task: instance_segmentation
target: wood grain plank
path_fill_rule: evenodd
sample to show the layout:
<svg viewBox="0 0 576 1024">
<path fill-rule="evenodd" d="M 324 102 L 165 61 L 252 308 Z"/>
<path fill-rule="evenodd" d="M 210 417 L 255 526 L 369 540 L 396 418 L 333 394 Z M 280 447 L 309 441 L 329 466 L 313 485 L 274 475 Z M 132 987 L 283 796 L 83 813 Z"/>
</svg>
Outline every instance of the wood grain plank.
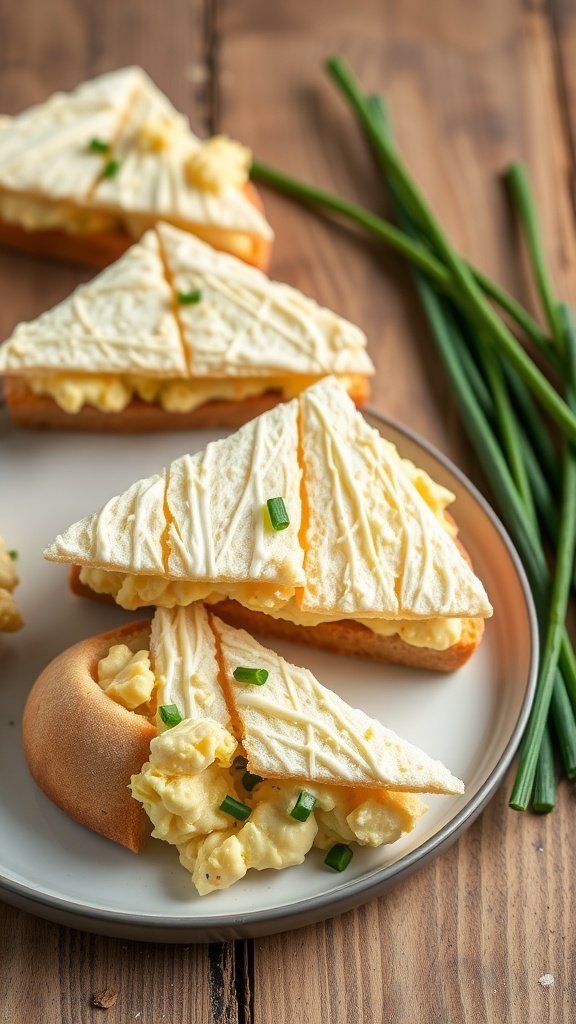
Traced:
<svg viewBox="0 0 576 1024">
<path fill-rule="evenodd" d="M 0 909 L 0 1019 L 7 1024 L 26 1024 L 31 1020 L 49 1024 L 95 1024 L 105 1019 L 108 1024 L 126 1024 L 129 1020 L 141 1024 L 206 1024 L 237 1024 L 238 1018 L 233 962 L 233 946 L 176 946 L 132 942 L 107 938 L 57 926 L 3 905 Z M 105 1011 L 92 1005 L 94 994 L 110 988 L 117 996 L 115 1004 Z"/>
<path fill-rule="evenodd" d="M 385 209 L 373 166 L 358 144 L 358 132 L 319 70 L 326 55 L 335 51 L 347 57 L 368 89 L 387 92 L 401 151 L 458 248 L 535 309 L 535 300 L 500 176 L 511 159 L 526 161 L 540 208 L 545 242 L 560 295 L 570 302 L 576 298 L 576 245 L 568 176 L 571 156 L 558 91 L 554 42 L 546 7 L 489 1 L 475 6 L 440 0 L 430 6 L 414 0 L 396 4 L 317 2 L 312 8 L 279 1 L 267 12 L 256 0 L 240 5 L 221 3 L 219 65 L 221 127 L 252 145 L 259 157 L 305 179 L 358 199 L 378 210 Z M 564 784 L 556 814 L 546 819 L 516 815 L 506 808 L 511 775 L 483 816 L 449 852 L 378 901 L 326 924 L 254 943 L 254 1022 L 264 1024 L 273 1005 L 276 1024 L 302 1024 L 323 1018 L 335 1022 L 420 1022 L 446 1024 L 572 1020 L 574 1004 L 574 849 L 570 822 L 575 798 Z M 393 257 L 267 192 L 266 205 L 277 234 L 272 271 L 364 326 L 379 370 L 374 391 L 376 405 L 429 436 L 475 477 L 478 471 L 462 439 L 455 411 L 403 271 Z M 538 979 L 547 972 L 556 976 L 554 988 L 544 989 Z"/>
<path fill-rule="evenodd" d="M 569 142 L 571 158 L 570 181 L 573 203 L 576 209 L 576 190 L 574 178 L 576 171 L 576 7 L 573 0 L 545 0 L 545 5 L 549 14 L 552 28 L 555 48 L 555 60 L 558 91 L 565 124 L 565 131 Z"/>
</svg>

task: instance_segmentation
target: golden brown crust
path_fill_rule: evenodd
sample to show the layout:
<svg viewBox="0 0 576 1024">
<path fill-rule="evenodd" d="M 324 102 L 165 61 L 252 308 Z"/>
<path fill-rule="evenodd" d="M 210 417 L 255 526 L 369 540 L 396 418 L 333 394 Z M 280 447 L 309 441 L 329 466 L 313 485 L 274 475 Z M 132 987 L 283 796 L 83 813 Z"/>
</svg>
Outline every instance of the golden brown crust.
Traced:
<svg viewBox="0 0 576 1024">
<path fill-rule="evenodd" d="M 147 759 L 151 740 L 157 731 L 145 718 L 121 707 L 105 695 L 95 678 L 97 663 L 115 643 L 147 647 L 149 634 L 149 622 L 137 622 L 108 633 L 84 640 L 63 652 L 44 669 L 30 692 L 23 716 L 23 739 L 25 755 L 32 775 L 39 788 L 60 808 L 80 823 L 136 852 L 142 845 L 146 820 L 142 807 L 132 798 L 128 787 L 131 775 L 137 773 Z"/>
<path fill-rule="evenodd" d="M 461 667 L 477 648 L 483 634 L 484 624 L 482 619 L 465 619 L 461 641 L 443 651 L 408 644 L 397 635 L 387 636 L 378 635 L 356 621 L 344 620 L 311 626 L 301 626 L 282 619 L 275 619 L 265 614 L 248 609 L 233 600 L 225 600 L 209 607 L 212 611 L 230 625 L 267 637 L 290 641 L 342 655 L 362 657 L 371 660 L 442 672 L 451 672 Z"/>
<path fill-rule="evenodd" d="M 116 261 L 134 243 L 134 239 L 122 231 L 97 234 L 74 234 L 63 231 L 53 230 L 30 231 L 17 224 L 4 221 L 0 217 L 0 246 L 30 255 L 50 258 L 63 262 L 79 264 L 97 269 L 101 269 Z"/>
<path fill-rule="evenodd" d="M 299 625 L 248 609 L 235 601 L 228 599 L 208 607 L 217 615 L 230 625 L 261 635 L 289 641 L 347 656 L 356 656 L 376 661 L 441 672 L 450 672 L 462 667 L 478 647 L 484 633 L 484 622 L 481 618 L 465 619 L 461 638 L 458 643 L 443 651 L 408 644 L 397 635 L 383 636 L 374 633 L 359 623 L 345 620 L 317 625 L 312 627 Z M 110 595 L 98 594 L 80 580 L 80 568 L 72 565 L 69 581 L 72 592 L 81 597 L 86 597 L 107 603 L 114 603 Z"/>
<path fill-rule="evenodd" d="M 187 413 L 167 412 L 158 404 L 134 400 L 121 412 L 105 412 L 86 404 L 77 414 L 69 414 L 59 407 L 50 397 L 35 395 L 27 386 L 24 377 L 6 376 L 5 381 L 5 399 L 11 418 L 18 426 L 30 429 L 51 429 L 96 432 L 139 433 L 188 429 L 236 428 L 278 404 L 283 399 L 279 391 L 272 391 L 238 400 L 210 400 Z M 368 378 L 358 378 L 358 388 L 350 395 L 357 405 L 363 405 L 368 397 Z M 360 381 L 365 381 L 365 390 L 360 390 Z"/>
<path fill-rule="evenodd" d="M 0 218 L 0 246 L 33 255 L 52 258 L 60 261 L 76 263 L 99 269 L 103 268 L 114 262 L 138 240 L 122 230 L 88 234 L 72 233 L 61 230 L 30 230 Z M 251 236 L 251 252 L 243 256 L 244 261 L 265 271 L 269 267 L 272 243 L 270 239 Z M 252 183 L 248 182 L 244 188 L 245 193 L 252 203 L 260 212 L 264 213 L 261 197 Z M 213 229 L 214 247 L 227 251 L 226 240 L 227 232 L 221 231 L 221 244 L 217 246 L 218 232 Z"/>
</svg>

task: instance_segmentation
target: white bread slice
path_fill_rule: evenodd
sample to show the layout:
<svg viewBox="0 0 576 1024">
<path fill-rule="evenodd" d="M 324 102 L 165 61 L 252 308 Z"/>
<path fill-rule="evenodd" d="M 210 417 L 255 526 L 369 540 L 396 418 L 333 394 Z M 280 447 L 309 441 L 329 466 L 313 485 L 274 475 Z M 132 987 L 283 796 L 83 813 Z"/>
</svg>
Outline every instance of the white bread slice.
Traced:
<svg viewBox="0 0 576 1024">
<path fill-rule="evenodd" d="M 370 427 L 332 377 L 303 392 L 300 397 L 303 473 L 307 520 L 305 565 L 306 583 L 298 600 L 302 611 L 332 613 L 341 618 L 368 618 L 372 616 L 393 619 L 487 616 L 492 612 L 484 589 L 455 544 L 411 482 L 402 464 L 376 429 Z"/>
<path fill-rule="evenodd" d="M 121 495 L 112 499 L 98 512 L 76 523 L 58 537 L 45 554 L 49 559 L 145 575 L 163 576 L 178 580 L 204 581 L 210 585 L 216 580 L 292 588 L 303 583 L 303 553 L 298 540 L 300 517 L 300 472 L 297 455 L 297 403 L 289 402 L 248 423 L 230 437 L 209 444 L 204 452 L 173 461 L 165 476 L 154 476 L 135 484 Z M 266 499 L 283 494 L 291 521 L 291 529 L 274 532 L 266 520 Z"/>
<path fill-rule="evenodd" d="M 290 588 L 304 583 L 303 554 L 298 537 L 301 515 L 300 492 L 301 473 L 298 458 L 298 403 L 293 401 L 275 408 L 245 425 L 232 436 L 209 444 L 203 452 L 176 460 L 169 466 L 166 504 L 169 518 L 167 576 L 173 580 L 225 581 L 229 583 L 271 584 Z M 266 509 L 267 499 L 282 495 L 290 518 L 290 529 L 276 531 L 271 528 Z"/>
<path fill-rule="evenodd" d="M 330 373 L 371 376 L 375 370 L 366 350 L 366 337 L 360 329 L 288 285 L 273 281 L 259 270 L 230 255 L 220 252 L 168 224 L 160 223 L 157 229 L 171 281 L 177 293 L 187 294 L 198 289 L 202 295 L 199 302 L 179 305 L 177 311 L 193 376 L 298 376 L 319 377 Z"/>
<path fill-rule="evenodd" d="M 262 646 L 243 630 L 234 629 L 214 616 L 211 621 L 218 636 L 223 669 L 223 680 L 231 707 L 235 710 L 250 770 L 266 778 L 291 778 L 324 784 L 351 787 L 389 788 L 397 791 L 454 794 L 464 792 L 463 784 L 443 766 L 360 710 L 353 708 L 337 695 L 319 683 L 309 670 L 292 665 L 273 651 Z M 262 686 L 236 682 L 233 673 L 238 666 L 255 667 L 268 671 L 268 679 Z"/>
<path fill-rule="evenodd" d="M 187 367 L 174 310 L 173 294 L 165 275 L 156 232 L 150 231 L 119 260 L 88 283 L 80 286 L 66 299 L 31 322 L 19 324 L 10 338 L 0 348 L 0 372 L 39 375 L 43 373 L 78 374 L 129 374 L 154 377 L 187 377 Z"/>
<path fill-rule="evenodd" d="M 176 705 L 184 719 L 208 717 L 230 728 L 230 715 L 219 679 L 220 673 L 217 657 L 216 640 L 205 606 L 199 602 L 185 608 L 157 609 L 151 624 L 150 657 L 157 683 L 157 705 Z M 157 719 L 156 724 L 162 728 L 161 720 Z"/>
<path fill-rule="evenodd" d="M 115 566 L 118 571 L 130 571 L 137 565 L 137 572 L 147 575 L 162 575 L 164 568 L 163 540 L 167 522 L 164 515 L 165 473 L 138 481 L 120 495 L 110 499 L 102 509 L 73 525 L 59 537 L 46 556 L 58 561 L 95 565 Z"/>
</svg>

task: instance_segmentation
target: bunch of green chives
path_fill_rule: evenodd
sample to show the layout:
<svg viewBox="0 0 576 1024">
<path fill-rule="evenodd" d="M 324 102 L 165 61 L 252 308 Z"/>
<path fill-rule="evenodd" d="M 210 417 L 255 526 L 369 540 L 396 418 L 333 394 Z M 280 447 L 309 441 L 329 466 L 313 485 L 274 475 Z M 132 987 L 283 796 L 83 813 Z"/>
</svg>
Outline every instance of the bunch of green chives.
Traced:
<svg viewBox="0 0 576 1024">
<path fill-rule="evenodd" d="M 555 770 L 553 740 L 567 778 L 576 778 L 576 656 L 565 623 L 574 566 L 576 532 L 576 333 L 569 310 L 557 301 L 543 251 L 535 206 L 524 169 L 515 163 L 505 175 L 524 235 L 549 335 L 515 299 L 466 262 L 452 246 L 397 153 L 382 97 L 365 95 L 341 59 L 331 58 L 325 67 L 352 108 L 375 155 L 392 200 L 398 227 L 359 206 L 293 179 L 256 161 L 252 165 L 252 176 L 308 204 L 354 222 L 410 260 L 416 287 L 458 405 L 464 426 L 490 484 L 501 515 L 519 551 L 529 579 L 537 609 L 542 648 L 535 701 L 521 746 L 518 772 L 509 803 L 516 810 L 550 811 L 555 805 Z M 508 328 L 499 308 L 546 358 L 558 383 L 555 387 Z M 561 438 L 561 451 L 557 448 L 548 423 Z"/>
</svg>

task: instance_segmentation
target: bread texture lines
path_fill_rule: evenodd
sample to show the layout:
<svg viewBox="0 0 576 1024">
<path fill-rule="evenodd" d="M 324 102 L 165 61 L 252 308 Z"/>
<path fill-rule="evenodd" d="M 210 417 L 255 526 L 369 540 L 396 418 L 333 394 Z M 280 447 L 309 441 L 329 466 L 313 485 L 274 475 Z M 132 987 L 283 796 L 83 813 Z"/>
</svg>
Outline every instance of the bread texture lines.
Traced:
<svg viewBox="0 0 576 1024">
<path fill-rule="evenodd" d="M 298 438 L 297 403 L 291 402 L 276 408 L 247 424 L 230 438 L 210 443 L 204 452 L 178 460 L 170 466 L 166 499 L 170 517 L 167 574 L 171 579 L 268 583 L 290 588 L 304 582 L 303 555 L 298 538 L 300 518 L 300 469 L 297 457 Z M 290 515 L 291 529 L 274 532 L 267 517 L 266 500 L 282 493 Z"/>
<path fill-rule="evenodd" d="M 271 280 L 260 271 L 227 254 L 219 253 L 168 225 L 160 224 L 158 231 L 173 284 L 179 294 L 187 294 L 198 288 L 202 301 L 178 306 L 177 310 L 193 374 L 198 376 L 255 375 L 301 375 L 312 377 L 329 373 L 370 375 L 374 372 L 372 363 L 366 352 L 366 337 L 360 329 L 291 287 Z"/>
<path fill-rule="evenodd" d="M 219 233 L 223 241 L 226 235 L 245 235 L 268 241 L 274 236 L 268 223 L 238 183 L 238 176 L 222 175 L 217 191 L 201 188 L 188 170 L 188 163 L 204 145 L 190 130 L 187 119 L 179 113 L 140 68 L 130 67 L 100 76 L 67 94 L 58 93 L 46 102 L 11 118 L 3 118 L 0 128 L 2 147 L 0 162 L 0 215 L 6 220 L 31 229 L 59 228 L 78 233 L 116 228 L 119 224 L 136 238 L 157 219 L 170 219 L 187 228 Z M 232 237 L 227 241 L 238 244 L 239 240 Z"/>
<path fill-rule="evenodd" d="M 164 502 L 166 486 L 164 473 L 137 482 L 120 495 L 109 500 L 99 513 L 94 514 L 71 526 L 49 549 L 45 556 L 57 561 L 66 562 L 71 560 L 83 564 L 113 566 L 115 570 L 162 576 L 165 568 L 163 541 L 166 525 Z"/>
<path fill-rule="evenodd" d="M 390 455 L 390 448 L 347 401 L 342 401 L 340 388 L 330 379 L 320 389 L 310 388 L 301 397 L 304 476 L 309 522 L 305 564 L 306 582 L 299 604 L 303 611 L 337 611 L 341 617 L 428 618 L 438 616 L 458 617 L 490 614 L 491 609 L 484 589 L 456 548 L 452 540 L 414 488 L 400 461 Z"/>
<path fill-rule="evenodd" d="M 0 122 L 0 186 L 10 190 L 28 192 L 34 195 L 45 195 L 62 200 L 80 200 L 88 196 L 100 177 L 103 164 L 101 155 L 88 147 L 92 137 L 112 141 L 118 136 L 122 120 L 136 92 L 141 72 L 134 67 L 113 72 L 82 84 L 70 93 L 57 93 L 47 100 L 13 117 L 3 117 Z"/>
<path fill-rule="evenodd" d="M 156 232 L 148 232 L 140 244 L 134 246 L 115 264 L 105 270 L 89 283 L 81 286 L 67 299 L 29 323 L 21 323 L 0 351 L 0 369 L 6 372 L 39 372 L 104 374 L 125 373 L 169 377 L 186 377 L 187 369 L 177 321 L 173 311 L 173 293 L 165 278 Z"/>
<path fill-rule="evenodd" d="M 204 607 L 199 603 L 185 608 L 177 608 L 170 611 L 160 608 L 156 611 L 151 628 L 150 653 L 158 685 L 159 704 L 177 706 L 185 719 L 194 719 L 207 716 L 228 728 L 230 717 L 219 680 L 219 671 L 216 655 L 216 640 Z"/>
<path fill-rule="evenodd" d="M 399 791 L 461 793 L 464 786 L 438 762 L 434 761 L 359 710 L 352 707 L 317 681 L 311 672 L 288 663 L 272 651 L 261 646 L 246 632 L 232 628 L 214 616 L 213 623 L 219 638 L 229 694 L 242 725 L 242 741 L 248 755 L 251 769 L 266 777 L 291 777 L 328 784 L 389 787 Z M 265 686 L 247 686 L 235 681 L 233 673 L 237 664 L 256 664 L 270 673 Z"/>
</svg>

